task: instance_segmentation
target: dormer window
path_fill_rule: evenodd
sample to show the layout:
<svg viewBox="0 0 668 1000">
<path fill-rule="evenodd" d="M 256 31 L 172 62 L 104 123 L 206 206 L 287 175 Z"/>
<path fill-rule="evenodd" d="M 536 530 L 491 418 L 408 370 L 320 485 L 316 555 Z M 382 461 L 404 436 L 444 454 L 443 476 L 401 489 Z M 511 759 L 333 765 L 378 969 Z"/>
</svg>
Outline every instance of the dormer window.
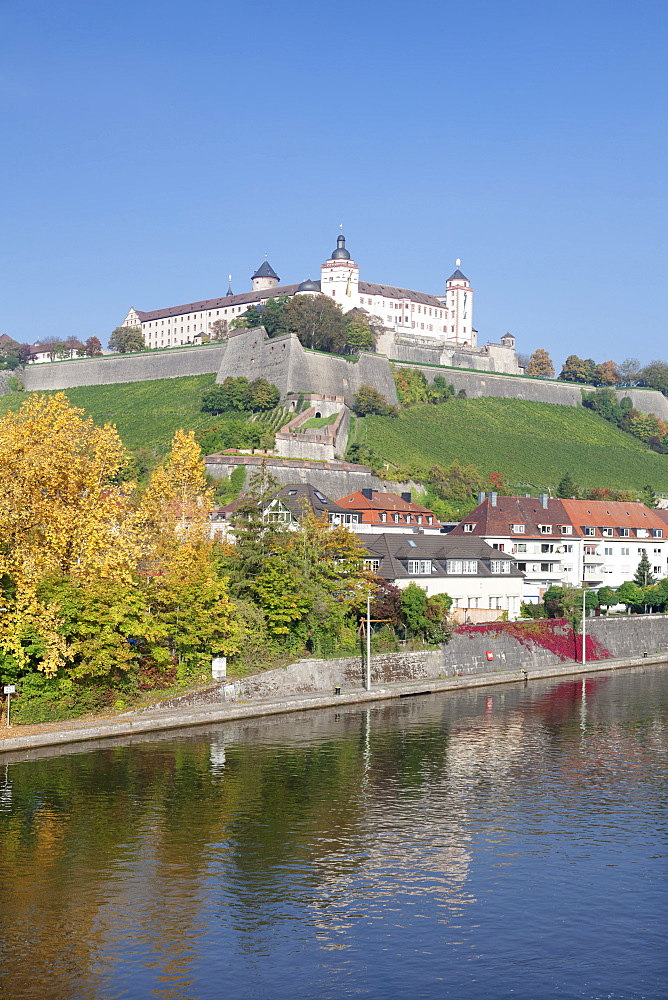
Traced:
<svg viewBox="0 0 668 1000">
<path fill-rule="evenodd" d="M 662 529 L 653 529 L 653 537 L 656 538 L 662 538 Z"/>
<path fill-rule="evenodd" d="M 601 531 L 602 536 L 607 537 L 613 537 L 613 529 L 609 527 L 603 527 L 602 526 Z"/>
<path fill-rule="evenodd" d="M 561 525 L 560 528 L 560 533 L 564 535 L 571 535 L 572 533 L 572 526 L 570 525 Z"/>
<path fill-rule="evenodd" d="M 594 527 L 590 526 L 584 526 L 584 535 L 587 536 L 593 536 L 596 534 L 596 530 Z"/>
<path fill-rule="evenodd" d="M 539 524 L 538 527 L 541 534 L 552 534 L 552 525 L 544 524 Z"/>
<path fill-rule="evenodd" d="M 469 522 L 468 522 L 464 524 L 463 528 L 464 532 L 471 533 L 473 532 L 475 527 L 475 523 Z"/>
<path fill-rule="evenodd" d="M 629 537 L 630 533 L 630 529 L 625 527 L 621 527 L 618 529 L 620 537 Z M 610 533 L 612 534 L 612 530 Z"/>
<path fill-rule="evenodd" d="M 510 526 L 513 533 L 525 533 L 525 524 L 514 524 Z"/>
</svg>

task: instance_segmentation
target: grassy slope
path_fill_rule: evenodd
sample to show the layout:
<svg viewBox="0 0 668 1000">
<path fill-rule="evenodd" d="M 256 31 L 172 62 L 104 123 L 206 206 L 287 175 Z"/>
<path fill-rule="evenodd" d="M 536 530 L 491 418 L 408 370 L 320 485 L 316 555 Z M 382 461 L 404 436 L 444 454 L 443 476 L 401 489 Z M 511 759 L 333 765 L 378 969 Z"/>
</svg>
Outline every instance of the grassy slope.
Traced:
<svg viewBox="0 0 668 1000">
<path fill-rule="evenodd" d="M 177 429 L 196 429 L 209 425 L 212 421 L 211 415 L 200 412 L 200 392 L 215 381 L 215 373 L 143 382 L 73 388 L 64 391 L 71 403 L 84 409 L 98 424 L 114 423 L 124 443 L 129 449 L 150 448 L 161 454 L 167 452 L 174 433 Z M 17 408 L 27 396 L 23 392 L 0 398 L 0 416 L 9 410 Z"/>
<path fill-rule="evenodd" d="M 568 470 L 578 485 L 636 489 L 650 483 L 657 492 L 668 493 L 668 456 L 657 455 L 630 436 L 611 426 L 588 410 L 519 400 L 486 398 L 450 401 L 439 406 L 421 405 L 402 411 L 398 419 L 371 417 L 355 421 L 355 439 L 367 444 L 395 465 L 446 465 L 456 459 L 463 464 L 473 464 L 486 476 L 493 472 L 504 472 L 513 486 L 553 487 Z M 167 451 L 175 429 L 197 429 L 210 425 L 212 417 L 199 411 L 201 391 L 215 380 L 214 374 L 144 382 L 70 389 L 65 392 L 73 404 L 81 407 L 99 423 L 115 423 L 125 444 L 132 449 L 149 448 L 161 455 Z M 19 406 L 27 396 L 21 392 L 0 398 L 0 415 Z"/>
<path fill-rule="evenodd" d="M 565 473 L 569 472 L 580 487 L 605 486 L 618 489 L 638 489 L 649 483 L 657 492 L 668 493 L 668 456 L 657 455 L 631 436 L 617 429 L 586 409 L 517 400 L 487 397 L 467 400 L 454 399 L 438 406 L 420 405 L 401 412 L 399 418 L 370 417 L 357 422 L 356 440 L 367 444 L 394 465 L 429 464 L 447 465 L 456 459 L 463 464 L 473 464 L 486 476 L 494 472 L 504 473 L 512 485 L 532 484 L 541 487 L 554 487 Z"/>
</svg>

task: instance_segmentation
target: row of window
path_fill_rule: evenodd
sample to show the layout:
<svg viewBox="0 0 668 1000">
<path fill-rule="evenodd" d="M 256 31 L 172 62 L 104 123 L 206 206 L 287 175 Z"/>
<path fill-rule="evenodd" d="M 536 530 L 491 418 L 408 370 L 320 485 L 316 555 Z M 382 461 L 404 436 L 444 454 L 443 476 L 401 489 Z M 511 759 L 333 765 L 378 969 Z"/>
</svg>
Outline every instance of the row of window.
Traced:
<svg viewBox="0 0 668 1000">
<path fill-rule="evenodd" d="M 478 560 L 455 560 L 445 560 L 446 573 L 454 575 L 478 575 Z M 432 560 L 407 560 L 407 575 L 431 575 L 434 571 L 434 565 Z M 509 574 L 511 570 L 511 563 L 507 560 L 490 560 L 490 568 L 493 575 Z M 365 569 L 375 572 L 379 570 L 380 560 L 376 559 L 367 559 L 364 563 Z"/>
<path fill-rule="evenodd" d="M 631 537 L 631 531 L 635 531 L 635 537 L 642 538 L 663 538 L 663 532 L 661 528 L 655 528 L 651 529 L 641 528 L 632 529 L 628 527 L 603 527 L 597 528 L 589 525 L 583 527 L 583 536 L 594 537 L 599 530 L 602 537 L 615 537 L 615 531 L 618 537 Z M 547 535 L 552 534 L 553 524 L 537 524 L 538 532 Z M 573 531 L 572 525 L 557 525 L 558 532 L 563 535 L 572 535 Z M 510 524 L 512 534 L 525 534 L 525 524 Z M 466 522 L 463 529 L 465 532 L 472 533 L 476 526 L 477 522 Z"/>
</svg>

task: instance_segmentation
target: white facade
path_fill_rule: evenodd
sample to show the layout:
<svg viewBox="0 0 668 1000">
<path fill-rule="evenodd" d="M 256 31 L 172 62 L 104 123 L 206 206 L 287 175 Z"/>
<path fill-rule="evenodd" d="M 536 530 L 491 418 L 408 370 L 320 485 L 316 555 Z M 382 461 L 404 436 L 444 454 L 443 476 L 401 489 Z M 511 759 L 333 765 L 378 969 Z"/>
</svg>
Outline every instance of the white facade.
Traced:
<svg viewBox="0 0 668 1000">
<path fill-rule="evenodd" d="M 147 348 L 155 349 L 198 343 L 202 335 L 210 334 L 214 321 L 225 321 L 230 323 L 244 313 L 249 306 L 261 306 L 271 297 L 319 292 L 331 296 L 345 312 L 358 308 L 379 319 L 388 332 L 379 346 L 381 352 L 393 356 L 392 345 L 399 339 L 406 344 L 417 343 L 433 346 L 477 347 L 477 334 L 473 327 L 473 291 L 467 278 L 457 269 L 447 281 L 445 293 L 439 296 L 383 284 L 360 281 L 359 268 L 345 247 L 345 237 L 339 236 L 336 249 L 321 267 L 320 282 L 302 282 L 303 288 L 299 285 L 279 285 L 279 279 L 266 260 L 252 277 L 252 292 L 238 295 L 229 294 L 220 298 L 147 312 L 131 308 L 121 326 L 141 328 Z"/>
</svg>

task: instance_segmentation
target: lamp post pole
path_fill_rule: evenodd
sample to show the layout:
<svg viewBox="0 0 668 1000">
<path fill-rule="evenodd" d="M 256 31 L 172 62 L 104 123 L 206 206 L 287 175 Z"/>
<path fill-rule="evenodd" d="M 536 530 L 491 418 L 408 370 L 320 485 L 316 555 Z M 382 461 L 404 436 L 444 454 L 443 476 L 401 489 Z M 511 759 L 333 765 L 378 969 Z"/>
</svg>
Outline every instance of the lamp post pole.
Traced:
<svg viewBox="0 0 668 1000">
<path fill-rule="evenodd" d="M 367 596 L 367 609 L 366 632 L 366 658 L 365 681 L 365 687 L 367 691 L 371 689 L 371 641 L 370 626 L 371 622 L 370 617 L 370 593 Z"/>
</svg>

